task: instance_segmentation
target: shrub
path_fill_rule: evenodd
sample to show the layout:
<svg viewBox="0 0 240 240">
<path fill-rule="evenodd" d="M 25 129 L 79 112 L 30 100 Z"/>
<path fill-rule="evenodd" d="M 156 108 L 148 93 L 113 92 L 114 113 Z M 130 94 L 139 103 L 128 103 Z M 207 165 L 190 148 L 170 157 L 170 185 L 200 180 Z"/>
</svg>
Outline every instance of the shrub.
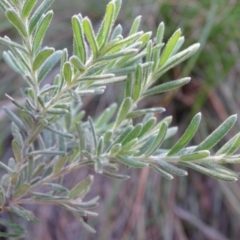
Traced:
<svg viewBox="0 0 240 240">
<path fill-rule="evenodd" d="M 172 179 L 173 175 L 186 176 L 187 171 L 177 166 L 191 168 L 218 179 L 228 181 L 237 181 L 239 174 L 221 165 L 227 163 L 239 163 L 240 156 L 235 153 L 240 145 L 240 134 L 238 133 L 214 153 L 212 149 L 229 131 L 236 121 L 236 115 L 231 116 L 197 146 L 187 146 L 198 129 L 201 119 L 201 113 L 195 115 L 181 138 L 169 149 L 164 147 L 164 141 L 176 133 L 178 127 L 170 127 L 172 117 L 163 117 L 158 123 L 156 116 L 164 112 L 165 108 L 156 108 L 138 109 L 138 103 L 146 97 L 167 92 L 185 85 L 191 80 L 187 77 L 167 82 L 156 83 L 169 70 L 193 55 L 199 47 L 197 43 L 181 51 L 184 39 L 179 28 L 166 43 L 163 42 L 164 24 L 160 23 L 155 37 L 151 40 L 152 33 L 138 30 L 141 18 L 137 17 L 133 23 L 128 35 L 123 38 L 121 25 L 114 26 L 121 4 L 121 0 L 113 0 L 108 4 L 103 21 L 96 35 L 90 19 L 79 14 L 72 17 L 73 40 L 73 54 L 69 56 L 68 49 L 56 50 L 51 47 L 42 46 L 43 39 L 53 16 L 53 11 L 47 11 L 54 0 L 46 0 L 37 5 L 37 0 L 1 0 L 0 5 L 5 12 L 7 19 L 16 28 L 22 39 L 21 44 L 13 41 L 7 36 L 0 38 L 0 42 L 8 46 L 10 50 L 3 53 L 4 59 L 12 69 L 21 75 L 28 86 L 22 91 L 24 100 L 23 104 L 6 95 L 19 110 L 18 114 L 13 113 L 9 108 L 3 108 L 12 122 L 11 128 L 13 137 L 12 144 L 13 155 L 7 163 L 0 162 L 0 166 L 6 173 L 1 177 L 0 194 L 0 211 L 10 212 L 28 221 L 38 222 L 33 214 L 24 208 L 24 204 L 50 204 L 60 206 L 71 212 L 89 231 L 96 231 L 85 222 L 88 215 L 98 215 L 90 210 L 98 205 L 98 196 L 88 201 L 83 199 L 92 187 L 94 176 L 90 175 L 69 189 L 62 185 L 64 176 L 85 167 L 91 168 L 97 173 L 111 178 L 125 180 L 130 177 L 118 172 L 120 166 L 139 168 L 149 167 L 168 179 Z M 125 91 L 121 104 L 113 103 L 98 116 L 86 118 L 81 100 L 87 95 L 96 95 L 103 94 L 108 84 L 123 82 Z M 0 236 L 22 238 L 25 230 L 17 224 L 1 218 L 0 222 L 15 233 L 0 233 Z M 45 78 L 60 61 L 59 73 L 47 84 Z"/>
</svg>

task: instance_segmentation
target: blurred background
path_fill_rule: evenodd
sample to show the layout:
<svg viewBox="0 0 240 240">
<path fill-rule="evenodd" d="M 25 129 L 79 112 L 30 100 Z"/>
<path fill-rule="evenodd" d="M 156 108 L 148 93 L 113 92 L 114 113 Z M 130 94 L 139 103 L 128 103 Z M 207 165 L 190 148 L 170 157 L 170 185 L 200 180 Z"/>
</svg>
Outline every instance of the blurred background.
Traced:
<svg viewBox="0 0 240 240">
<path fill-rule="evenodd" d="M 46 206 L 34 206 L 30 207 L 41 221 L 40 225 L 25 224 L 29 231 L 26 239 L 42 240 L 73 240 L 77 239 L 118 240 L 214 240 L 239 239 L 240 233 L 240 186 L 239 182 L 229 184 L 210 178 L 191 170 L 188 177 L 175 177 L 173 181 L 167 181 L 154 172 L 144 168 L 143 170 L 127 170 L 131 177 L 129 181 L 118 181 L 109 179 L 96 175 L 94 185 L 90 195 L 100 195 L 100 206 L 96 209 L 100 216 L 96 218 L 89 217 L 89 223 L 97 230 L 97 234 L 93 235 L 82 228 L 70 214 L 58 208 Z M 166 41 L 177 28 L 181 28 L 185 39 L 185 47 L 195 42 L 201 42 L 201 50 L 190 59 L 163 76 L 159 81 L 165 81 L 191 75 L 193 81 L 178 91 L 147 99 L 141 106 L 163 106 L 167 108 L 166 115 L 173 115 L 174 121 L 173 125 L 179 125 L 179 136 L 186 128 L 192 116 L 200 110 L 204 117 L 199 131 L 191 144 L 199 143 L 225 119 L 230 115 L 236 113 L 240 115 L 240 82 L 240 0 L 123 0 L 123 4 L 118 21 L 123 25 L 123 29 L 127 33 L 135 17 L 142 14 L 142 30 L 155 32 L 159 23 L 164 20 L 166 27 L 165 39 Z M 45 45 L 52 46 L 58 49 L 66 47 L 71 51 L 72 43 L 71 16 L 80 12 L 85 16 L 89 16 L 97 30 L 103 16 L 108 0 L 56 0 L 53 6 L 55 15 L 45 40 Z M 12 72 L 1 59 L 0 64 L 0 105 L 15 108 L 4 96 L 5 92 L 21 101 L 21 95 L 19 90 L 24 84 L 21 77 Z M 84 100 L 84 106 L 90 115 L 95 116 L 113 101 L 120 102 L 122 95 L 118 93 L 121 85 L 109 87 L 105 94 L 98 99 L 89 97 Z M 11 153 L 10 144 L 11 138 L 9 121 L 0 108 L 0 154 L 3 161 L 9 158 Z M 9 24 L 1 10 L 0 15 L 0 36 L 7 35 L 17 39 L 16 33 Z M 67 177 L 66 185 L 72 186 L 78 179 L 82 179 L 88 172 L 86 170 Z M 240 117 L 234 130 L 229 133 L 229 138 L 240 129 Z M 169 141 L 169 145 L 176 141 L 177 136 Z M 0 45 L 1 56 L 5 47 Z M 236 170 L 240 170 L 240 166 L 231 166 Z"/>
</svg>

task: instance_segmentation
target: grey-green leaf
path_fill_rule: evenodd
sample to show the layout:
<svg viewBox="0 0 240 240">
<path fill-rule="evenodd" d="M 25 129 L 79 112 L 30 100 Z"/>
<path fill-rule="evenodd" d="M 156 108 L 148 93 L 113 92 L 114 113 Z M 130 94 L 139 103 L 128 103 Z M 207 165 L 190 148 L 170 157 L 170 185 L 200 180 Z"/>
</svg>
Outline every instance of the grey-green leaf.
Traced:
<svg viewBox="0 0 240 240">
<path fill-rule="evenodd" d="M 228 118 L 214 131 L 201 143 L 198 146 L 195 150 L 195 152 L 202 150 L 206 150 L 210 149 L 214 146 L 228 133 L 235 123 L 237 119 L 237 116 L 235 115 L 233 115 Z"/>
<path fill-rule="evenodd" d="M 24 25 L 22 21 L 15 10 L 10 9 L 6 11 L 6 15 L 8 19 L 15 27 L 21 35 L 25 38 L 27 37 L 27 32 Z"/>
<path fill-rule="evenodd" d="M 115 127 L 116 127 L 124 120 L 130 109 L 132 105 L 132 99 L 130 97 L 126 97 L 128 98 L 125 98 L 120 107 L 116 118 Z"/>
<path fill-rule="evenodd" d="M 53 48 L 47 48 L 49 47 L 42 49 L 37 55 L 34 60 L 33 65 L 33 70 L 36 71 L 39 69 L 46 60 L 49 57 L 54 53 L 55 49 Z"/>
<path fill-rule="evenodd" d="M 81 198 L 85 196 L 86 194 L 90 189 L 90 187 L 93 181 L 93 177 L 94 176 L 90 175 L 88 177 L 80 182 L 73 188 L 69 191 L 68 197 L 71 199 Z"/>
<path fill-rule="evenodd" d="M 34 51 L 36 51 L 41 48 L 41 45 L 44 37 L 52 19 L 53 15 L 53 11 L 52 10 L 48 12 L 44 16 L 41 21 L 37 26 L 37 28 L 34 35 L 33 40 L 33 47 Z"/>
<path fill-rule="evenodd" d="M 61 58 L 62 52 L 63 51 L 59 50 L 55 52 L 49 57 L 47 59 L 39 70 L 38 77 L 38 82 L 41 82 L 43 79 L 50 71 Z"/>
<path fill-rule="evenodd" d="M 146 156 L 149 156 L 155 152 L 159 147 L 163 141 L 166 134 L 167 133 L 168 125 L 166 122 L 163 122 L 154 141 L 147 151 L 143 154 Z"/>
<path fill-rule="evenodd" d="M 142 168 L 148 166 L 148 163 L 143 162 L 132 158 L 130 157 L 118 155 L 118 156 L 115 157 L 121 162 L 131 167 L 140 168 Z"/>
<path fill-rule="evenodd" d="M 176 88 L 178 88 L 190 82 L 191 78 L 188 77 L 164 83 L 152 88 L 148 89 L 144 94 L 144 96 L 148 96 L 165 92 L 172 90 Z"/>
<path fill-rule="evenodd" d="M 23 6 L 22 11 L 22 15 L 24 18 L 28 18 L 32 11 L 37 1 L 38 0 L 26 0 Z"/>
<path fill-rule="evenodd" d="M 30 19 L 29 26 L 29 33 L 32 34 L 34 30 L 39 22 L 39 21 L 42 16 L 52 4 L 55 1 L 53 0 L 43 0 L 42 2 L 36 10 L 32 15 Z"/>
<path fill-rule="evenodd" d="M 98 53 L 99 48 L 98 45 L 93 29 L 91 21 L 90 22 L 89 18 L 85 17 L 82 22 L 84 31 L 85 34 L 91 47 L 92 52 L 94 57 L 96 57 Z"/>
<path fill-rule="evenodd" d="M 174 155 L 175 154 L 179 152 L 192 138 L 195 134 L 199 126 L 201 119 L 201 113 L 196 114 L 190 123 L 187 129 L 182 136 L 178 141 L 170 150 L 168 154 L 168 156 Z"/>
<path fill-rule="evenodd" d="M 171 37 L 167 43 L 163 51 L 160 59 L 159 66 L 160 66 L 164 65 L 171 55 L 181 35 L 181 31 L 179 28 Z"/>
</svg>

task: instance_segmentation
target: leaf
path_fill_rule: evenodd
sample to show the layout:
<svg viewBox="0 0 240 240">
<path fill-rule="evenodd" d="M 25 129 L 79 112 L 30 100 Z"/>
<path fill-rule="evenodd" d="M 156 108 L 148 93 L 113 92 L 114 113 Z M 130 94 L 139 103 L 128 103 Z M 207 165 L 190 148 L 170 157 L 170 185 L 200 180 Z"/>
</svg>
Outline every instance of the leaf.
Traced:
<svg viewBox="0 0 240 240">
<path fill-rule="evenodd" d="M 198 113 L 192 120 L 189 125 L 187 129 L 182 136 L 174 146 L 172 147 L 167 155 L 168 156 L 175 155 L 177 153 L 192 139 L 196 132 L 199 126 L 201 119 L 201 113 Z"/>
<path fill-rule="evenodd" d="M 17 127 L 15 123 L 12 122 L 11 127 L 12 134 L 17 143 L 20 148 L 23 148 L 24 145 L 23 138 L 18 127 Z"/>
<path fill-rule="evenodd" d="M 14 140 L 16 139 L 12 140 L 12 147 L 15 158 L 18 163 L 20 163 L 22 160 L 22 153 L 20 148 L 16 140 Z"/>
<path fill-rule="evenodd" d="M 132 99 L 129 97 L 127 97 L 127 99 L 126 97 L 119 108 L 119 111 L 118 111 L 114 127 L 115 128 L 124 120 L 130 109 L 132 105 Z"/>
<path fill-rule="evenodd" d="M 65 132 L 60 131 L 50 127 L 47 127 L 45 128 L 54 133 L 55 133 L 60 136 L 65 137 L 63 138 L 73 139 L 74 137 L 72 134 Z"/>
<path fill-rule="evenodd" d="M 154 140 L 154 141 L 149 148 L 144 154 L 145 156 L 149 156 L 155 152 L 159 147 L 163 141 L 166 134 L 168 128 L 168 124 L 165 122 L 163 122 L 155 139 Z"/>
<path fill-rule="evenodd" d="M 39 69 L 46 60 L 49 57 L 54 53 L 55 49 L 53 48 L 47 48 L 49 47 L 42 49 L 37 55 L 34 60 L 33 65 L 33 70 L 36 71 Z"/>
<path fill-rule="evenodd" d="M 40 122 L 36 127 L 32 133 L 30 137 L 29 135 L 28 142 L 29 146 L 37 137 L 43 129 L 46 124 L 45 122 Z"/>
<path fill-rule="evenodd" d="M 107 52 L 116 52 L 122 49 L 123 47 L 124 46 L 129 45 L 134 42 L 138 39 L 143 35 L 143 31 L 139 31 L 141 32 L 138 32 L 121 40 L 115 41 L 115 45 L 114 43 L 113 45 L 110 49 L 109 48 Z M 105 52 L 106 50 L 104 48 L 100 51 Z"/>
<path fill-rule="evenodd" d="M 107 42 L 104 48 L 106 49 L 106 46 L 110 44 L 111 43 L 112 43 L 112 40 L 116 40 L 116 38 L 118 38 L 122 33 L 122 28 L 121 24 L 118 24 L 113 30 L 111 36 L 111 41 L 110 40 L 108 44 Z"/>
<path fill-rule="evenodd" d="M 142 109 L 131 112 L 127 114 L 126 118 L 132 118 L 139 117 L 146 114 L 151 113 L 162 113 L 166 111 L 164 108 L 151 108 L 147 109 Z"/>
<path fill-rule="evenodd" d="M 183 161 L 195 161 L 206 158 L 210 155 L 210 152 L 207 150 L 200 150 L 202 151 L 198 151 L 194 153 L 186 154 L 182 156 L 180 156 L 180 159 Z"/>
<path fill-rule="evenodd" d="M 25 236 L 26 235 L 14 234 L 10 234 L 2 232 L 0 232 L 0 237 L 6 238 L 4 237 L 9 238 L 23 239 Z M 1 2 L 0 4 L 1 6 Z"/>
<path fill-rule="evenodd" d="M 184 78 L 168 82 L 164 83 L 152 88 L 148 89 L 144 94 L 144 96 L 148 96 L 157 94 L 169 91 L 182 86 L 185 85 L 190 82 L 191 78 L 187 77 L 185 78 Z"/>
<path fill-rule="evenodd" d="M 119 174 L 105 170 L 103 170 L 103 175 L 107 176 L 107 177 L 119 180 L 128 180 L 130 177 L 126 175 Z"/>
<path fill-rule="evenodd" d="M 178 53 L 173 56 L 170 57 L 164 65 L 157 70 L 154 74 L 154 75 L 153 79 L 157 79 L 164 73 L 175 66 L 187 59 L 191 56 L 199 49 L 200 45 L 201 44 L 197 43 L 192 45 L 186 49 Z"/>
<path fill-rule="evenodd" d="M 232 182 L 238 181 L 237 180 L 237 178 L 229 174 L 224 174 L 212 169 L 209 169 L 199 165 L 192 163 L 184 163 L 183 165 L 191 168 L 197 171 L 202 172 L 202 173 L 214 178 L 221 180 Z"/>
<path fill-rule="evenodd" d="M 12 47 L 20 50 L 24 52 L 25 53 L 27 53 L 27 50 L 21 45 L 17 43 L 12 41 L 8 38 L 4 37 L 5 38 L 0 37 L 0 43 L 5 45 L 11 48 Z"/>
<path fill-rule="evenodd" d="M 240 133 L 237 134 L 232 138 L 217 151 L 215 155 L 220 155 L 224 154 L 227 155 L 231 155 L 235 153 L 240 146 Z"/>
<path fill-rule="evenodd" d="M 30 187 L 30 184 L 26 183 L 22 185 L 15 191 L 15 192 L 13 196 L 15 199 L 21 198 L 23 196 L 27 193 Z"/>
<path fill-rule="evenodd" d="M 97 37 L 97 41 L 100 48 L 105 45 L 108 39 L 111 32 L 112 27 L 115 19 L 114 18 L 115 4 L 112 0 L 107 6 L 105 16 L 101 26 L 98 33 Z"/>
<path fill-rule="evenodd" d="M 69 62 L 65 62 L 63 66 L 63 72 L 64 78 L 68 86 L 70 83 L 71 83 L 73 74 L 71 66 Z"/>
<path fill-rule="evenodd" d="M 137 32 L 140 25 L 141 20 L 142 16 L 137 16 L 139 17 L 136 17 L 132 25 L 128 35 L 130 36 L 131 35 Z"/>
<path fill-rule="evenodd" d="M 162 22 L 161 22 L 158 27 L 157 30 L 156 38 L 156 42 L 157 44 L 161 44 L 163 39 L 165 28 L 165 24 Z"/>
<path fill-rule="evenodd" d="M 0 224 L 8 228 L 9 229 L 10 229 L 17 233 L 22 234 L 26 232 L 25 229 L 24 229 L 20 226 L 19 225 L 4 219 L 0 218 Z"/>
<path fill-rule="evenodd" d="M 98 142 L 97 146 L 97 150 L 96 155 L 99 156 L 102 154 L 103 150 L 103 145 L 104 147 L 103 142 L 103 136 L 101 136 Z"/>
<path fill-rule="evenodd" d="M 141 65 L 138 65 L 136 69 L 136 76 L 134 84 L 133 98 L 132 96 L 133 102 L 136 102 L 139 98 L 141 94 L 142 87 L 143 81 L 143 70 Z"/>
<path fill-rule="evenodd" d="M 62 156 L 62 157 L 58 159 L 54 166 L 53 172 L 54 174 L 58 174 L 60 171 L 61 173 L 61 171 L 68 160 L 68 156 Z"/>
<path fill-rule="evenodd" d="M 98 57 L 97 60 L 98 61 L 107 61 L 115 59 L 122 57 L 124 57 L 124 56 L 128 58 L 132 55 L 137 53 L 140 50 L 136 49 L 125 49 L 127 50 L 122 50 L 122 51 L 110 54 L 107 54 L 103 56 Z"/>
<path fill-rule="evenodd" d="M 89 115 L 88 120 L 92 134 L 94 142 L 94 146 L 96 150 L 97 147 L 97 136 L 93 121 L 91 117 Z"/>
<path fill-rule="evenodd" d="M 163 160 L 159 159 L 157 159 L 158 164 L 167 171 L 171 173 L 172 174 L 174 174 L 180 176 L 184 176 L 188 175 L 187 171 L 186 171 L 174 166 L 171 164 Z"/>
<path fill-rule="evenodd" d="M 34 217 L 33 213 L 29 211 L 18 205 L 16 205 L 10 204 L 10 210 L 20 217 L 21 217 L 26 220 L 29 221 L 31 221 L 35 223 L 39 223 L 39 221 Z"/>
<path fill-rule="evenodd" d="M 125 99 L 127 97 L 131 97 L 132 95 L 133 90 L 134 86 L 134 75 L 135 74 L 131 73 L 129 75 L 128 73 L 125 83 L 125 91 L 124 95 Z"/>
<path fill-rule="evenodd" d="M 111 120 L 117 109 L 117 105 L 116 103 L 112 103 L 108 108 L 106 108 L 96 120 L 95 123 L 97 125 L 95 126 L 100 128 L 104 126 Z"/>
<path fill-rule="evenodd" d="M 173 178 L 173 176 L 165 171 L 156 166 L 152 164 L 149 164 L 151 168 L 152 168 L 160 174 L 160 175 L 169 180 L 172 180 Z"/>
<path fill-rule="evenodd" d="M 41 155 L 65 155 L 66 153 L 65 151 L 61 151 L 45 150 L 38 150 L 34 151 L 30 152 L 29 151 L 28 156 Z"/>
<path fill-rule="evenodd" d="M 171 37 L 167 43 L 161 55 L 159 65 L 160 66 L 164 65 L 167 61 L 171 55 L 181 35 L 181 31 L 179 28 Z"/>
<path fill-rule="evenodd" d="M 85 138 L 84 133 L 81 122 L 75 124 L 77 130 L 78 136 L 79 140 L 78 138 L 79 144 L 79 150 L 80 154 L 84 149 L 85 151 L 86 146 L 85 148 Z"/>
<path fill-rule="evenodd" d="M 29 129 L 32 129 L 34 126 L 33 119 L 29 115 L 23 108 L 20 113 L 21 113 L 21 116 L 24 121 L 24 122 Z"/>
<path fill-rule="evenodd" d="M 61 58 L 62 53 L 63 52 L 59 50 L 57 51 L 56 51 L 49 57 L 47 59 L 39 70 L 38 75 L 38 82 L 40 83 L 43 79 L 50 71 Z"/>
<path fill-rule="evenodd" d="M 85 17 L 83 20 L 82 25 L 83 23 L 84 34 L 85 32 L 86 37 L 88 40 L 89 44 L 90 44 L 93 56 L 96 57 L 98 53 L 99 48 L 95 36 L 92 25 L 91 20 L 90 22 L 89 18 Z"/>
<path fill-rule="evenodd" d="M 156 118 L 154 117 L 152 117 L 146 121 L 143 125 L 142 129 L 139 135 L 138 134 L 138 138 L 141 138 L 142 137 L 150 131 L 155 124 L 156 122 Z"/>
<path fill-rule="evenodd" d="M 25 73 L 25 70 L 21 64 L 16 59 L 13 55 L 11 51 L 4 51 L 3 54 L 3 58 L 10 68 L 16 72 L 22 75 L 26 74 Z"/>
<path fill-rule="evenodd" d="M 24 18 L 28 18 L 32 11 L 37 1 L 38 0 L 26 0 L 24 3 L 22 10 L 22 15 Z"/>
<path fill-rule="evenodd" d="M 7 166 L 7 165 L 2 162 L 0 162 L 0 168 L 4 168 L 8 173 L 12 173 L 14 171 L 12 169 Z"/>
<path fill-rule="evenodd" d="M 126 136 L 122 141 L 123 142 L 121 142 L 123 146 L 135 138 L 137 138 L 139 134 L 140 133 L 142 128 L 142 124 L 140 123 L 141 124 L 137 124 Z"/>
<path fill-rule="evenodd" d="M 29 33 L 32 34 L 38 24 L 40 19 L 41 19 L 42 16 L 52 4 L 54 0 L 43 0 L 42 2 L 36 10 L 32 15 L 29 22 Z"/>
<path fill-rule="evenodd" d="M 78 56 L 74 55 L 69 59 L 69 60 L 74 67 L 80 72 L 82 72 L 86 69 L 84 64 Z"/>
<path fill-rule="evenodd" d="M 45 183 L 47 184 L 43 184 L 45 185 L 52 188 L 53 189 L 57 191 L 59 191 L 63 193 L 67 193 L 68 191 L 69 190 L 61 185 L 54 183 Z"/>
<path fill-rule="evenodd" d="M 116 157 L 118 160 L 126 165 L 131 166 L 129 167 L 142 168 L 148 166 L 149 166 L 149 164 L 138 160 L 134 159 L 130 157 L 118 155 Z"/>
<path fill-rule="evenodd" d="M 77 55 L 83 63 L 84 64 L 85 64 L 87 55 L 86 52 L 86 48 L 84 40 L 83 29 L 82 24 L 79 19 L 77 15 L 74 15 L 72 18 L 72 25 L 74 36 L 75 41 L 77 49 L 78 51 L 76 52 L 80 54 L 78 55 Z"/>
<path fill-rule="evenodd" d="M 120 143 L 116 143 L 118 144 L 114 144 L 111 148 L 109 152 L 110 155 L 113 156 L 117 154 L 122 148 L 122 144 Z"/>
<path fill-rule="evenodd" d="M 195 152 L 202 150 L 206 150 L 210 149 L 214 146 L 228 133 L 235 123 L 237 119 L 237 115 L 233 115 L 228 118 L 214 131 L 201 143 L 199 144 L 195 150 Z"/>
<path fill-rule="evenodd" d="M 65 109 L 59 108 L 50 108 L 49 110 L 48 108 L 46 112 L 50 114 L 57 115 L 64 115 L 68 113 L 69 113 L 69 111 Z"/>
<path fill-rule="evenodd" d="M 73 188 L 69 191 L 68 196 L 71 199 L 81 198 L 82 199 L 87 193 L 90 189 L 90 187 L 93 181 L 93 175 L 89 175 L 89 176 L 80 182 Z"/>
<path fill-rule="evenodd" d="M 41 48 L 41 45 L 44 37 L 52 19 L 53 15 L 53 11 L 52 10 L 48 12 L 47 11 L 46 15 L 44 14 L 42 19 L 41 20 L 40 24 L 39 22 L 38 24 L 33 37 L 33 47 L 34 51 L 36 51 Z"/>
<path fill-rule="evenodd" d="M 12 111 L 5 107 L 3 107 L 3 108 L 5 112 L 8 116 L 10 119 L 11 120 L 12 120 L 21 131 L 26 132 L 26 128 L 22 121 L 15 115 Z"/>
<path fill-rule="evenodd" d="M 22 37 L 27 38 L 27 34 L 28 35 L 24 25 L 22 21 L 15 10 L 11 9 L 8 9 L 6 12 L 6 16 L 8 19 L 14 26 L 18 31 Z"/>
<path fill-rule="evenodd" d="M 1 208 L 5 203 L 5 193 L 4 189 L 0 186 L 0 210 Z M 1 220 L 0 222 L 1 224 Z"/>
</svg>

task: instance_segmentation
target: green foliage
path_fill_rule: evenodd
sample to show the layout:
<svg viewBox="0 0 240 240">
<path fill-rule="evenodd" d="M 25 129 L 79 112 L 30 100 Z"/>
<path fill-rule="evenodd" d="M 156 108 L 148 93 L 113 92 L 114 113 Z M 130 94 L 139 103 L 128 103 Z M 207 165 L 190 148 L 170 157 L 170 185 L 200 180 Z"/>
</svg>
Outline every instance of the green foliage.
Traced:
<svg viewBox="0 0 240 240">
<path fill-rule="evenodd" d="M 8 108 L 3 108 L 12 122 L 12 146 L 14 158 L 10 158 L 8 164 L 0 162 L 0 167 L 4 169 L 7 175 L 2 176 L 0 190 L 0 211 L 9 211 L 28 221 L 38 222 L 32 214 L 20 205 L 29 203 L 58 205 L 73 213 L 88 230 L 95 232 L 82 218 L 88 215 L 97 215 L 89 209 L 97 206 L 98 196 L 89 201 L 84 201 L 84 197 L 90 191 L 94 176 L 90 175 L 68 190 L 60 182 L 65 175 L 86 166 L 93 169 L 96 173 L 105 175 L 111 178 L 125 180 L 130 177 L 117 173 L 121 165 L 136 168 L 150 167 L 167 179 L 173 179 L 173 175 L 186 176 L 188 172 L 174 165 L 178 165 L 191 168 L 218 179 L 228 181 L 236 181 L 239 175 L 219 164 L 240 162 L 240 156 L 235 153 L 240 145 L 239 133 L 214 154 L 213 148 L 230 130 L 236 121 L 236 116 L 231 116 L 197 146 L 187 146 L 197 131 L 201 120 L 201 113 L 195 116 L 182 136 L 171 149 L 164 148 L 164 142 L 176 132 L 176 128 L 170 127 L 171 117 L 163 118 L 158 124 L 154 114 L 164 112 L 163 108 L 138 109 L 138 102 L 147 96 L 173 90 L 189 82 L 191 78 L 183 78 L 155 85 L 160 77 L 167 71 L 191 56 L 199 49 L 199 43 L 180 51 L 184 39 L 181 35 L 181 31 L 177 30 L 165 44 L 163 40 L 165 26 L 160 22 L 153 45 L 150 32 L 139 31 L 140 17 L 136 18 L 127 37 L 122 36 L 120 24 L 113 29 L 121 4 L 121 0 L 113 0 L 108 4 L 105 16 L 97 34 L 93 30 L 92 24 L 89 18 L 76 15 L 72 17 L 73 41 L 74 50 L 71 56 L 66 49 L 60 50 L 42 46 L 43 39 L 53 16 L 53 11 L 47 11 L 53 1 L 49 0 L 44 1 L 35 9 L 36 0 L 8 2 L 4 0 L 0 0 L 0 5 L 5 12 L 9 21 L 18 31 L 22 39 L 22 45 L 12 41 L 7 37 L 0 38 L 0 42 L 8 46 L 10 50 L 3 53 L 5 60 L 12 69 L 21 75 L 28 85 L 23 92 L 25 101 L 22 105 L 12 98 L 7 96 L 20 110 L 19 117 Z M 98 117 L 84 121 L 81 100 L 84 96 L 102 94 L 108 85 L 117 82 L 125 82 L 125 94 L 120 105 L 114 103 Z M 0 235 L 21 239 L 24 232 L 20 226 L 0 219 L 0 223 L 15 231 L 15 234 L 0 233 Z M 44 85 L 44 80 L 59 61 L 60 69 L 50 84 Z M 135 124 L 132 118 L 138 118 L 142 123 Z M 48 191 L 42 192 L 47 187 Z"/>
</svg>

